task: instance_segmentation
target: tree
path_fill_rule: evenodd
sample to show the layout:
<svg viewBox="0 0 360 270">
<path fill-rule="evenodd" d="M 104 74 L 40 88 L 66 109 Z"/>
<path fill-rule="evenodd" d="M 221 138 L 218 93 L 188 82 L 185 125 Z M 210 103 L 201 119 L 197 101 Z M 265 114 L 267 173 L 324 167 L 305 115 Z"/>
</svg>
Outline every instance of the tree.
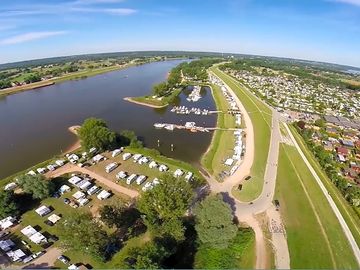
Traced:
<svg viewBox="0 0 360 270">
<path fill-rule="evenodd" d="M 162 268 L 161 264 L 164 258 L 169 254 L 167 250 L 163 246 L 158 243 L 153 242 L 149 242 L 142 247 L 138 247 L 130 249 L 128 257 L 126 258 L 127 264 L 129 268 L 136 269 L 157 269 Z"/>
<path fill-rule="evenodd" d="M 54 190 L 54 186 L 53 182 L 46 180 L 44 176 L 40 175 L 34 175 L 34 176 L 25 174 L 17 178 L 18 180 L 19 185 L 25 193 L 32 194 L 33 199 L 43 199 L 49 197 Z"/>
<path fill-rule="evenodd" d="M 30 74 L 26 76 L 25 76 L 24 80 L 28 85 L 28 83 L 32 83 L 36 82 L 41 81 L 41 78 L 39 74 L 35 73 L 31 74 Z"/>
<path fill-rule="evenodd" d="M 126 229 L 133 225 L 140 217 L 140 213 L 137 209 L 133 207 L 129 207 L 122 205 L 105 205 L 100 209 L 100 213 L 101 219 L 108 227 L 125 228 Z"/>
<path fill-rule="evenodd" d="M 116 133 L 108 129 L 105 121 L 100 119 L 94 118 L 87 118 L 84 122 L 80 129 L 78 131 L 78 135 L 81 141 L 81 144 L 84 149 L 88 150 L 93 147 L 96 147 L 98 150 L 103 151 L 113 146 L 116 141 Z"/>
<path fill-rule="evenodd" d="M 143 194 L 138 202 L 139 210 L 145 215 L 144 219 L 146 224 L 151 231 L 157 235 L 168 236 L 172 237 L 177 240 L 183 240 L 184 234 L 184 227 L 182 223 L 182 219 L 190 204 L 193 194 L 190 184 L 181 179 L 178 179 L 167 173 L 162 179 L 159 185 L 156 186 L 151 190 Z"/>
<path fill-rule="evenodd" d="M 127 130 L 123 130 L 120 134 L 120 140 L 122 145 L 129 146 L 132 148 L 142 148 L 143 146 L 142 142 L 139 140 L 134 131 Z"/>
<path fill-rule="evenodd" d="M 237 227 L 233 222 L 233 217 L 232 212 L 229 205 L 223 201 L 220 195 L 215 196 L 210 196 L 206 198 L 201 202 L 197 204 L 194 210 L 195 217 L 196 223 L 195 228 L 197 232 L 200 243 L 206 245 L 210 247 L 219 248 L 224 248 L 228 246 L 231 241 L 236 235 L 237 231 Z"/>
<path fill-rule="evenodd" d="M 104 261 L 106 257 L 106 249 L 109 243 L 110 239 L 106 232 L 102 228 L 100 224 L 95 220 L 92 217 L 89 213 L 82 213 L 77 212 L 62 221 L 59 225 L 59 236 L 61 237 L 62 241 L 63 248 L 82 252 L 94 257 L 100 261 Z"/>
<path fill-rule="evenodd" d="M 1 191 L 0 194 L 0 219 L 7 218 L 5 217 L 12 216 L 18 216 L 19 214 L 19 209 L 14 197 L 14 192 L 12 191 Z"/>
<path fill-rule="evenodd" d="M 159 96 L 163 96 L 167 93 L 168 89 L 168 86 L 166 82 L 162 82 L 162 83 L 157 84 L 153 86 L 153 91 L 154 95 Z"/>
<path fill-rule="evenodd" d="M 300 120 L 300 121 L 297 122 L 297 125 L 302 131 L 305 127 L 306 123 L 305 122 Z"/>
</svg>

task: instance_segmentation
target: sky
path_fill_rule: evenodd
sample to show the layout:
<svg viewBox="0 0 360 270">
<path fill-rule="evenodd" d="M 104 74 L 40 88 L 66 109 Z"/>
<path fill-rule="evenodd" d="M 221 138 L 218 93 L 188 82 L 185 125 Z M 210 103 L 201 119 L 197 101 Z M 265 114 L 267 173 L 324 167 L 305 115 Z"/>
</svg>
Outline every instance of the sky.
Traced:
<svg viewBox="0 0 360 270">
<path fill-rule="evenodd" d="M 295 58 L 343 64 L 360 67 L 360 0 L 149 0 L 0 0 L 0 63 L 58 56 L 90 53 L 147 50 L 170 50 L 205 51 L 251 54 Z"/>
</svg>

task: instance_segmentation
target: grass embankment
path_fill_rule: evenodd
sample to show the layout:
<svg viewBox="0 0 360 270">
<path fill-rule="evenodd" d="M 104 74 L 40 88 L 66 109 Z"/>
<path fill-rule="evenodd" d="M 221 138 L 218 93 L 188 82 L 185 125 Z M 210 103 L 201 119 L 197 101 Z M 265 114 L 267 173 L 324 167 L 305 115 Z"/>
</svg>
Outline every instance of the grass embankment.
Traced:
<svg viewBox="0 0 360 270">
<path fill-rule="evenodd" d="M 304 141 L 295 129 L 291 126 L 289 126 L 292 133 L 304 154 L 312 166 L 330 194 L 346 222 L 354 237 L 358 245 L 360 245 L 360 217 L 358 212 L 346 201 L 341 193 L 337 188 L 331 181 L 324 172 L 314 156 L 311 152 L 306 145 Z"/>
<path fill-rule="evenodd" d="M 356 261 L 350 246 L 335 215 L 334 214 L 321 190 L 300 156 L 295 147 L 286 145 L 281 145 L 280 150 L 277 176 L 276 197 L 280 202 L 281 206 L 280 209 L 286 230 L 290 256 L 291 268 L 327 268 L 354 269 L 358 268 Z"/>
<path fill-rule="evenodd" d="M 234 79 L 217 68 L 214 67 L 210 69 L 218 76 L 233 90 L 240 100 L 248 113 L 251 119 L 254 131 L 254 141 L 255 145 L 254 160 L 251 170 L 251 181 L 247 181 L 243 183 L 243 187 L 241 191 L 234 189 L 233 194 L 242 201 L 251 201 L 257 198 L 261 193 L 264 181 L 264 176 L 267 160 L 270 142 L 271 132 L 271 110 L 266 105 L 247 90 Z"/>
<path fill-rule="evenodd" d="M 211 143 L 207 152 L 203 156 L 201 160 L 201 164 L 205 167 L 208 172 L 218 178 L 219 173 L 229 168 L 224 165 L 224 158 L 231 156 L 233 152 L 234 140 L 233 132 L 229 131 L 220 130 L 216 130 L 213 135 Z M 222 94 L 220 87 L 216 85 L 211 85 L 212 93 L 216 104 L 217 110 L 227 112 L 228 108 L 228 102 Z M 217 113 L 217 127 L 226 128 L 235 128 L 235 121 L 234 116 L 226 113 Z"/>
<path fill-rule="evenodd" d="M 254 267 L 255 257 L 255 235 L 252 229 L 246 228 L 241 228 L 235 238 L 232 241 L 228 248 L 223 249 L 209 248 L 200 246 L 195 256 L 194 268 L 199 269 L 251 269 Z"/>
<path fill-rule="evenodd" d="M 172 91 L 170 95 L 164 96 L 160 98 L 154 98 L 150 96 L 130 97 L 126 98 L 127 101 L 136 103 L 142 105 L 157 108 L 162 108 L 167 106 L 173 102 L 174 102 L 175 98 L 181 93 L 182 89 L 177 89 L 173 91 Z"/>
<path fill-rule="evenodd" d="M 25 91 L 39 88 L 47 86 L 66 81 L 71 80 L 83 79 L 88 77 L 97 75 L 112 71 L 118 70 L 132 66 L 134 64 L 127 64 L 129 65 L 119 66 L 115 66 L 88 70 L 71 73 L 60 77 L 38 82 L 32 83 L 26 85 L 9 88 L 4 90 L 0 90 L 0 97 L 9 95 Z"/>
</svg>

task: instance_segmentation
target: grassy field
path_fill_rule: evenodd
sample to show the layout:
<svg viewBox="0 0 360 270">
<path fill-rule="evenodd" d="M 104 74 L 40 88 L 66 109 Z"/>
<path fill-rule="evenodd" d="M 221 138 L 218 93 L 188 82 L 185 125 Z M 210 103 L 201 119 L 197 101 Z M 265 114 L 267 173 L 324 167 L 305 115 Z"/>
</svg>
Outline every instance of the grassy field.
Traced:
<svg viewBox="0 0 360 270">
<path fill-rule="evenodd" d="M 229 168 L 224 165 L 224 159 L 229 156 L 233 154 L 234 139 L 233 132 L 229 131 L 218 130 L 214 131 L 214 132 L 210 147 L 206 153 L 202 156 L 201 163 L 206 169 L 206 170 L 217 178 L 220 172 Z M 228 103 L 222 94 L 219 86 L 215 85 L 211 85 L 212 91 L 213 96 L 216 104 L 217 110 L 226 111 L 228 110 Z M 226 113 L 219 113 L 217 116 L 217 127 L 228 128 L 235 128 L 235 121 L 234 116 Z"/>
<path fill-rule="evenodd" d="M 327 176 L 313 155 L 309 150 L 301 137 L 294 128 L 290 126 L 292 133 L 303 152 L 314 169 L 331 195 L 334 201 L 350 229 L 358 245 L 360 245 L 360 218 L 358 214 L 353 207 L 351 207 L 340 192 Z"/>
<path fill-rule="evenodd" d="M 261 193 L 264 180 L 264 175 L 266 166 L 271 133 L 270 129 L 271 127 L 271 111 L 267 106 L 239 84 L 240 83 L 218 69 L 214 67 L 211 70 L 225 82 L 230 87 L 231 87 L 238 97 L 249 114 L 253 125 L 254 131 L 255 150 L 254 157 L 254 162 L 251 171 L 252 180 L 244 183 L 241 191 L 234 189 L 233 194 L 241 200 L 244 201 L 250 201 L 256 199 Z"/>
<path fill-rule="evenodd" d="M 324 268 L 357 269 L 358 267 L 349 244 L 345 236 L 339 223 L 326 200 L 319 187 L 313 178 L 295 147 L 286 145 L 281 145 L 280 150 L 276 191 L 276 197 L 280 202 L 280 209 L 286 230 L 290 256 L 291 268 Z"/>
</svg>

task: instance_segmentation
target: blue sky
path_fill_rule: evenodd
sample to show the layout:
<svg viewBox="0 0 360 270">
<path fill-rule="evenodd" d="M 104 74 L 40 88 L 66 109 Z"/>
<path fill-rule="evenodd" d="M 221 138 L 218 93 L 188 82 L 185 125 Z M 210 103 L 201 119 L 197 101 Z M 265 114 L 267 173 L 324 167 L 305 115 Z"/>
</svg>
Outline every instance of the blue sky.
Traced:
<svg viewBox="0 0 360 270">
<path fill-rule="evenodd" d="M 88 53 L 143 50 L 187 50 L 228 52 L 288 57 L 346 64 L 360 67 L 360 0 L 166 0 L 0 0 L 0 63 L 56 56 Z"/>
</svg>

